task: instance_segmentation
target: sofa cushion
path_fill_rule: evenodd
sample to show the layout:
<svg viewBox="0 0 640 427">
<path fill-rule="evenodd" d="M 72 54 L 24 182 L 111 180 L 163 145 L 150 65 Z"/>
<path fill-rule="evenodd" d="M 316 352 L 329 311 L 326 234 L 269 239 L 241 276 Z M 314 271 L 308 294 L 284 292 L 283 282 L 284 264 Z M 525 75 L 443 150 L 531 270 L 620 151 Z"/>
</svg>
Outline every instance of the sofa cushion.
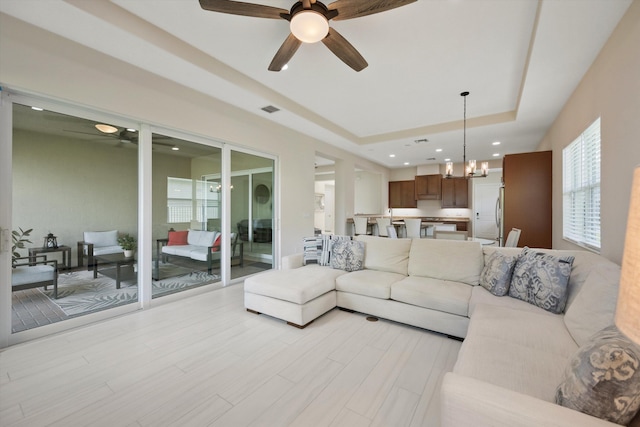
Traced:
<svg viewBox="0 0 640 427">
<path fill-rule="evenodd" d="M 191 252 L 201 247 L 193 245 L 183 245 L 179 246 L 163 246 L 161 251 L 165 254 L 186 257 L 191 257 Z M 202 251 L 205 255 L 205 261 L 206 259 L 206 254 L 207 248 L 202 246 Z"/>
<path fill-rule="evenodd" d="M 182 231 L 169 231 L 168 236 L 168 241 L 167 246 L 185 245 L 189 244 L 188 243 L 188 236 L 189 230 L 184 230 Z"/>
<path fill-rule="evenodd" d="M 383 237 L 360 235 L 355 238 L 356 241 L 361 241 L 365 243 L 365 260 L 364 265 L 366 269 L 390 272 L 407 275 L 407 268 L 409 260 L 409 252 L 411 245 L 411 239 L 391 239 Z"/>
<path fill-rule="evenodd" d="M 511 308 L 487 305 L 478 305 L 475 309 L 466 337 L 459 352 L 453 371 L 457 373 L 484 381 L 511 390 L 551 402 L 555 402 L 555 391 L 562 377 L 566 364 L 578 347 L 566 329 L 561 315 L 555 315 L 536 308 L 536 312 L 516 310 Z"/>
<path fill-rule="evenodd" d="M 215 239 L 220 232 L 212 231 L 194 230 L 190 229 L 188 233 L 188 243 L 189 245 L 209 247 L 213 246 Z"/>
<path fill-rule="evenodd" d="M 378 271 L 365 269 L 340 276 L 336 280 L 336 290 L 383 299 L 389 299 L 391 294 L 391 285 L 407 277 L 406 276 L 396 273 Z"/>
<path fill-rule="evenodd" d="M 316 265 L 309 265 L 309 266 L 288 270 L 273 270 L 249 277 L 244 281 L 244 288 L 245 292 L 266 296 L 287 301 L 298 304 L 304 304 L 313 299 L 330 291 L 335 290 L 335 282 L 336 278 L 346 273 L 345 271 L 328 268 Z"/>
<path fill-rule="evenodd" d="M 94 248 L 97 247 L 118 246 L 118 234 L 117 230 L 112 230 L 109 231 L 84 232 L 84 242 L 93 244 Z"/>
<path fill-rule="evenodd" d="M 565 307 L 568 293 L 567 288 L 574 256 L 558 257 L 533 250 L 526 247 L 515 266 L 509 290 L 509 296 L 523 300 L 553 313 L 562 313 Z"/>
<path fill-rule="evenodd" d="M 595 334 L 589 341 L 578 350 L 568 363 L 563 380 L 558 387 L 556 395 L 556 403 L 569 408 L 615 423 L 626 425 L 631 421 L 640 408 L 640 348 L 621 333 L 612 325 Z"/>
<path fill-rule="evenodd" d="M 12 268 L 11 273 L 12 271 L 11 280 L 12 286 L 17 286 L 32 283 L 44 282 L 53 280 L 55 272 L 55 268 L 51 265 L 43 265 L 25 266 L 19 266 Z"/>
<path fill-rule="evenodd" d="M 565 324 L 578 345 L 583 345 L 597 332 L 614 323 L 615 314 L 621 270 L 619 266 L 613 263 L 601 263 L 594 266 L 572 304 L 567 308 L 564 318 Z"/>
<path fill-rule="evenodd" d="M 469 301 L 471 296 L 472 286 L 462 283 L 424 277 L 410 276 L 394 284 L 391 289 L 391 299 L 413 305 L 467 317 Z"/>
<path fill-rule="evenodd" d="M 331 252 L 331 267 L 349 272 L 361 270 L 363 269 L 365 246 L 363 242 L 347 240 L 341 240 L 333 241 Z"/>
<path fill-rule="evenodd" d="M 475 308 L 481 305 L 488 305 L 509 308 L 521 311 L 526 311 L 544 315 L 557 316 L 557 315 L 542 309 L 525 301 L 509 297 L 497 297 L 492 294 L 483 287 L 481 286 L 476 286 L 472 288 L 472 293 L 469 305 L 469 312 L 468 316 L 471 318 L 474 316 Z"/>
<path fill-rule="evenodd" d="M 480 279 L 480 285 L 496 296 L 502 296 L 507 295 L 514 267 L 519 256 L 507 255 L 495 250 L 485 263 Z"/>
<path fill-rule="evenodd" d="M 99 255 L 104 255 L 122 253 L 123 251 L 122 247 L 118 245 L 113 246 L 94 247 L 93 250 L 93 254 L 94 256 Z M 87 250 L 85 247 L 85 254 L 87 254 Z"/>
<path fill-rule="evenodd" d="M 412 276 L 420 276 L 465 283 L 471 285 L 478 285 L 481 273 L 484 266 L 484 261 L 481 243 L 476 242 L 448 240 L 426 239 L 413 239 L 411 246 L 410 257 L 408 267 L 408 273 Z"/>
</svg>

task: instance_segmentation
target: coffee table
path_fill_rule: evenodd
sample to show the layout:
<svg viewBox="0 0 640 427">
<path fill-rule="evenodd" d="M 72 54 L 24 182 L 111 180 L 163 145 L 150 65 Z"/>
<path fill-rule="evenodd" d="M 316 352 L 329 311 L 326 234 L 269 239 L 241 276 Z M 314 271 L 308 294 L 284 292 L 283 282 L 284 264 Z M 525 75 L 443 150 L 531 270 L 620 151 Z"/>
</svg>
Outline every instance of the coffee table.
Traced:
<svg viewBox="0 0 640 427">
<path fill-rule="evenodd" d="M 131 257 L 125 257 L 123 253 L 111 254 L 94 256 L 94 264 L 93 275 L 96 279 L 98 273 L 116 280 L 116 288 L 119 289 L 122 281 L 131 281 L 136 282 L 137 276 L 134 267 L 136 262 L 135 255 Z"/>
</svg>

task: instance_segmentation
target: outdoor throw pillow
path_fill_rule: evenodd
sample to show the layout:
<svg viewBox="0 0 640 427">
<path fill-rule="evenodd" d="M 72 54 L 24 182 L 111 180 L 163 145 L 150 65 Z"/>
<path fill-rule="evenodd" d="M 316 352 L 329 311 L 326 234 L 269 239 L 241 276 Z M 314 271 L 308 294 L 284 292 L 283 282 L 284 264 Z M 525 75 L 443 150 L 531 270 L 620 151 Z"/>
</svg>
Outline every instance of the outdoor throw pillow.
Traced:
<svg viewBox="0 0 640 427">
<path fill-rule="evenodd" d="M 212 252 L 216 252 L 220 251 L 221 238 L 221 234 L 218 234 L 218 235 L 215 240 L 211 249 Z"/>
<path fill-rule="evenodd" d="M 574 256 L 559 257 L 535 251 L 525 247 L 515 265 L 509 290 L 509 296 L 522 300 L 556 314 L 562 313 L 565 307 L 568 295 L 567 288 Z"/>
<path fill-rule="evenodd" d="M 185 231 L 169 231 L 168 236 L 168 241 L 167 245 L 169 246 L 180 245 L 187 245 L 188 230 L 183 230 Z"/>
<path fill-rule="evenodd" d="M 349 272 L 352 271 L 362 270 L 364 264 L 365 246 L 363 242 L 340 239 L 333 242 L 331 252 L 331 267 L 335 269 L 341 269 Z"/>
<path fill-rule="evenodd" d="M 508 292 L 514 267 L 519 256 L 507 255 L 495 250 L 489 257 L 484 267 L 480 277 L 480 285 L 496 296 L 505 296 Z"/>
<path fill-rule="evenodd" d="M 640 408 L 640 349 L 612 325 L 598 332 L 575 353 L 565 371 L 564 377 L 556 391 L 556 403 L 563 406 L 609 421 L 623 425 L 629 424 Z"/>
</svg>

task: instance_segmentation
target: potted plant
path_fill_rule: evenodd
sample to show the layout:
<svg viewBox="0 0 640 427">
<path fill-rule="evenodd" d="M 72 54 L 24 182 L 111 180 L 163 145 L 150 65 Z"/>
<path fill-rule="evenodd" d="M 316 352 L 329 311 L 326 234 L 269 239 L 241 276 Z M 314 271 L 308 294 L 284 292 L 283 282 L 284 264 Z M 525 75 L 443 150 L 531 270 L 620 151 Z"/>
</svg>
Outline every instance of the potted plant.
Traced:
<svg viewBox="0 0 640 427">
<path fill-rule="evenodd" d="M 12 230 L 12 239 L 13 243 L 11 253 L 12 251 L 12 267 L 16 262 L 16 258 L 18 258 L 22 255 L 16 250 L 25 248 L 25 243 L 33 243 L 27 238 L 33 230 L 33 229 L 24 230 L 19 227 L 19 231 Z"/>
<path fill-rule="evenodd" d="M 132 236 L 126 233 L 118 237 L 118 243 L 124 251 L 124 256 L 128 258 L 132 257 L 135 250 L 137 246 L 135 237 Z"/>
</svg>

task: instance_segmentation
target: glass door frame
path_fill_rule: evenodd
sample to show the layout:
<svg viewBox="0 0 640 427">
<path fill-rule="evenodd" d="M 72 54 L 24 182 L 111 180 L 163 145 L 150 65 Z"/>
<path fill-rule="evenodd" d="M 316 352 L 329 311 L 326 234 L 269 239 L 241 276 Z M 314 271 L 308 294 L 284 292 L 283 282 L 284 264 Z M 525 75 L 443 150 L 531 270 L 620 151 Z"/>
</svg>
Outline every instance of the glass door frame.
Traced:
<svg viewBox="0 0 640 427">
<path fill-rule="evenodd" d="M 221 225 L 223 236 L 221 269 L 223 286 L 242 281 L 244 277 L 230 281 L 231 260 L 228 255 L 231 248 L 228 241 L 231 231 L 230 217 L 231 151 L 237 151 L 273 160 L 273 244 L 274 268 L 278 268 L 280 263 L 280 173 L 278 156 L 234 145 L 211 138 L 178 131 L 116 115 L 93 108 L 78 106 L 67 102 L 55 100 L 30 93 L 0 87 L 0 283 L 5 284 L 0 286 L 0 349 L 33 339 L 49 335 L 160 304 L 159 299 L 152 300 L 151 295 L 153 262 L 152 221 L 152 134 L 157 133 L 205 145 L 222 149 L 222 216 Z M 138 302 L 78 317 L 12 334 L 11 310 L 12 306 L 11 271 L 11 248 L 13 177 L 12 159 L 13 117 L 12 111 L 14 103 L 40 107 L 55 112 L 100 122 L 110 122 L 121 126 L 139 129 L 138 162 Z"/>
<path fill-rule="evenodd" d="M 114 123 L 120 126 L 140 129 L 138 149 L 138 210 L 142 202 L 141 192 L 143 189 L 140 177 L 143 172 L 143 160 L 145 151 L 151 152 L 150 142 L 146 142 L 142 134 L 143 125 L 130 119 L 93 109 L 86 108 L 40 96 L 2 88 L 0 102 L 0 163 L 0 167 L 2 179 L 0 185 L 0 238 L 2 239 L 0 255 L 0 283 L 5 285 L 0 287 L 0 348 L 60 332 L 84 325 L 135 311 L 143 307 L 141 298 L 144 294 L 139 276 L 138 287 L 139 297 L 137 302 L 81 316 L 19 332 L 12 333 L 11 245 L 11 233 L 13 221 L 13 158 L 13 115 L 13 103 L 30 106 L 37 106 L 46 110 L 98 122 Z M 140 227 L 143 221 L 143 217 L 139 209 L 137 222 L 139 238 L 142 234 Z M 139 248 L 138 252 L 140 257 L 144 256 L 143 248 Z M 151 289 L 149 281 L 149 294 Z"/>
</svg>

